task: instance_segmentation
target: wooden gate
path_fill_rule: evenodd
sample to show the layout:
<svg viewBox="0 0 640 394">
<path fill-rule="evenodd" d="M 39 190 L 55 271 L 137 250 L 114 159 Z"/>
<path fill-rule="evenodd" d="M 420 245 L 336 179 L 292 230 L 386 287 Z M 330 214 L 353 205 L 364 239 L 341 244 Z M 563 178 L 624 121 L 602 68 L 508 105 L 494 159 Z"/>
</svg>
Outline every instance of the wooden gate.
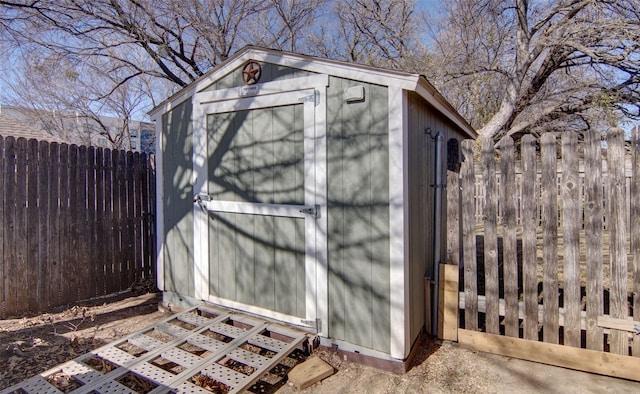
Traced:
<svg viewBox="0 0 640 394">
<path fill-rule="evenodd" d="M 629 141 L 619 129 L 611 130 L 603 140 L 598 132 L 586 133 L 582 141 L 572 132 L 562 133 L 559 139 L 553 134 L 545 134 L 539 141 L 528 135 L 516 145 L 510 137 L 503 140 L 494 148 L 493 141 L 477 142 L 482 147 L 474 166 L 474 141 L 462 141 L 462 161 L 457 174 L 454 162 L 449 168 L 447 189 L 448 219 L 447 264 L 441 266 L 440 336 L 479 350 L 565 367 L 640 381 L 640 220 L 640 131 L 637 127 Z"/>
</svg>

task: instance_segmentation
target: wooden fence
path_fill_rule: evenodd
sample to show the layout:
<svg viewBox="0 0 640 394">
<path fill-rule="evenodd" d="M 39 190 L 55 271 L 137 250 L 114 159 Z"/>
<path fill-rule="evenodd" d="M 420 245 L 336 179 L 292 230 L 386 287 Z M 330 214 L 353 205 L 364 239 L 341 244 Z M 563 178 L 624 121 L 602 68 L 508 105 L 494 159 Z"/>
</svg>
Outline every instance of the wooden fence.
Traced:
<svg viewBox="0 0 640 394">
<path fill-rule="evenodd" d="M 588 132 L 581 143 L 572 132 L 563 133 L 559 140 L 552 134 L 543 135 L 539 141 L 530 136 L 524 137 L 517 147 L 510 138 L 502 140 L 495 149 L 492 142 L 483 142 L 481 157 L 474 167 L 473 141 L 462 141 L 462 162 L 459 175 L 451 171 L 448 175 L 448 222 L 447 262 L 454 265 L 442 267 L 443 283 L 450 287 L 443 290 L 444 336 L 481 350 L 640 381 L 640 284 L 640 145 L 637 128 L 630 144 L 626 144 L 623 132 L 617 129 L 610 132 L 603 144 L 600 133 Z M 478 216 L 476 210 L 478 177 L 483 179 L 481 193 L 483 197 L 482 215 Z M 521 169 L 521 182 L 516 183 L 516 168 Z M 447 305 L 455 305 L 455 311 L 446 311 Z"/>
<path fill-rule="evenodd" d="M 27 312 L 43 311 L 50 308 L 126 290 L 135 282 L 153 276 L 155 267 L 153 210 L 155 197 L 155 183 L 152 157 L 137 153 L 8 137 L 0 138 L 0 317 L 11 317 Z"/>
</svg>

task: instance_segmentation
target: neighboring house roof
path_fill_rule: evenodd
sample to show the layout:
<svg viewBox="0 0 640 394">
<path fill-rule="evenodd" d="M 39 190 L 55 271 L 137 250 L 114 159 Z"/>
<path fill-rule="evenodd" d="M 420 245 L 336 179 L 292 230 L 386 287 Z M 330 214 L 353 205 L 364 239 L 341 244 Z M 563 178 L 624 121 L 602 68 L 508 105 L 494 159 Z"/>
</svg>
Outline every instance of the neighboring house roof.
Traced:
<svg viewBox="0 0 640 394">
<path fill-rule="evenodd" d="M 358 64 L 310 56 L 289 52 L 252 46 L 246 46 L 224 62 L 218 65 L 201 77 L 164 101 L 149 112 L 152 119 L 159 114 L 169 111 L 172 107 L 186 100 L 215 81 L 217 77 L 221 77 L 238 67 L 249 59 L 267 62 L 329 75 L 381 85 L 392 86 L 415 92 L 456 125 L 471 138 L 477 137 L 477 132 L 469 124 L 423 75 L 390 70 Z"/>
<path fill-rule="evenodd" d="M 8 117 L 4 115 L 0 115 L 0 136 L 5 137 L 11 136 L 15 138 L 19 138 L 22 137 L 28 139 L 34 139 L 42 141 L 61 143 L 68 143 L 57 137 L 35 128 L 17 120 Z"/>
</svg>

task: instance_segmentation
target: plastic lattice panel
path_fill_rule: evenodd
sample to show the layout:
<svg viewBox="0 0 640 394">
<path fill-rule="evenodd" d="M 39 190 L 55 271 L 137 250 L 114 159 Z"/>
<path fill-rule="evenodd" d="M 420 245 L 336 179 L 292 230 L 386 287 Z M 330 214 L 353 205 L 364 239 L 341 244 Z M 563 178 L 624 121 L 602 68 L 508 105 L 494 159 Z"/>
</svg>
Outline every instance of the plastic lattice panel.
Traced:
<svg viewBox="0 0 640 394">
<path fill-rule="evenodd" d="M 166 322 L 164 323 L 160 323 L 155 327 L 159 330 L 172 336 L 177 337 L 182 337 L 188 335 L 191 331 L 170 323 Z"/>
<path fill-rule="evenodd" d="M 164 384 L 169 382 L 174 376 L 173 374 L 162 369 L 147 363 L 141 363 L 131 368 L 131 372 L 132 371 L 153 381 Z"/>
<path fill-rule="evenodd" d="M 275 352 L 279 352 L 283 350 L 287 345 L 286 343 L 263 335 L 259 334 L 253 336 L 249 339 L 249 343 Z"/>
<path fill-rule="evenodd" d="M 178 317 L 179 320 L 192 324 L 196 326 L 203 326 L 208 324 L 212 322 L 213 319 L 211 319 L 198 315 L 194 313 L 186 313 L 179 316 Z"/>
<path fill-rule="evenodd" d="M 233 393 L 245 390 L 271 368 L 287 353 L 304 340 L 306 334 L 275 324 L 270 326 L 264 321 L 236 313 L 198 307 L 191 310 L 178 314 L 152 326 L 79 357 L 45 373 L 33 377 L 0 392 L 0 394 L 8 394 L 16 392 L 55 394 L 62 393 L 44 377 L 61 372 L 83 385 L 75 390 L 80 393 L 129 394 L 135 389 L 130 380 L 133 375 L 153 387 L 152 393 L 210 393 L 205 388 L 197 386 L 194 377 L 202 375 L 231 388 Z M 272 358 L 241 348 L 246 343 L 275 353 Z M 261 334 L 267 327 L 269 331 L 292 338 L 284 342 Z M 221 321 L 231 322 L 238 325 L 227 324 Z"/>
<path fill-rule="evenodd" d="M 96 352 L 96 354 L 114 363 L 120 365 L 124 365 L 133 362 L 138 359 L 134 356 L 126 352 L 115 347 L 110 346 L 100 350 Z"/>
<path fill-rule="evenodd" d="M 233 338 L 237 338 L 245 334 L 247 330 L 237 327 L 233 326 L 229 324 L 223 323 L 216 323 L 210 327 L 211 330 L 229 337 Z"/>
<path fill-rule="evenodd" d="M 68 375 L 73 376 L 84 384 L 90 384 L 99 379 L 103 376 L 101 373 L 97 372 L 91 368 L 74 360 L 62 366 L 62 371 Z"/>
<path fill-rule="evenodd" d="M 217 381 L 225 384 L 235 388 L 242 386 L 244 382 L 248 380 L 247 376 L 230 369 L 218 364 L 213 364 L 202 369 L 201 373 L 211 377 Z"/>
<path fill-rule="evenodd" d="M 202 361 L 202 358 L 183 350 L 173 347 L 171 347 L 161 353 L 162 357 L 184 367 L 190 367 L 195 365 Z"/>
<path fill-rule="evenodd" d="M 266 357 L 260 355 L 243 349 L 235 348 L 228 353 L 227 352 L 227 357 L 245 364 L 255 368 L 260 368 L 270 363 L 270 359 Z"/>
<path fill-rule="evenodd" d="M 163 347 L 164 343 L 148 336 L 143 334 L 132 337 L 128 341 L 128 342 L 140 348 L 145 350 L 150 351 Z"/>
<path fill-rule="evenodd" d="M 188 338 L 187 342 L 194 345 L 209 351 L 212 352 L 216 352 L 226 345 L 225 343 L 216 339 L 202 335 L 198 334 Z"/>
<path fill-rule="evenodd" d="M 29 379 L 22 384 L 22 388 L 28 393 L 35 393 L 50 394 L 63 393 L 57 389 L 46 381 L 42 376 L 38 375 Z"/>
</svg>

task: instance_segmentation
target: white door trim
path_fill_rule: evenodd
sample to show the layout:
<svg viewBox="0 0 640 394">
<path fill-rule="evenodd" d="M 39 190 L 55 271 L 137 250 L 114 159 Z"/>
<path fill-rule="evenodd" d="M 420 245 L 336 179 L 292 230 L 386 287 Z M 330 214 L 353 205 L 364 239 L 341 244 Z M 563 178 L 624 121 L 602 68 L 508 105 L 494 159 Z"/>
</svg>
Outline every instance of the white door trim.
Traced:
<svg viewBox="0 0 640 394">
<path fill-rule="evenodd" d="M 295 324 L 318 329 L 319 335 L 328 336 L 328 295 L 327 228 L 326 141 L 326 87 L 328 83 L 328 75 L 319 75 L 261 84 L 256 90 L 258 94 L 245 98 L 241 88 L 202 92 L 194 94 L 193 119 L 193 129 L 194 147 L 193 151 L 194 195 L 207 196 L 207 134 L 206 115 L 296 104 L 302 104 L 304 113 L 304 205 L 264 204 L 224 201 L 201 201 L 201 205 L 194 203 L 194 288 L 196 298 Z M 208 233 L 207 217 L 200 205 L 208 210 L 217 211 L 305 218 L 305 262 L 306 310 L 304 319 L 209 295 L 208 237 L 203 235 Z M 303 209 L 319 209 L 319 215 L 299 212 Z"/>
</svg>

